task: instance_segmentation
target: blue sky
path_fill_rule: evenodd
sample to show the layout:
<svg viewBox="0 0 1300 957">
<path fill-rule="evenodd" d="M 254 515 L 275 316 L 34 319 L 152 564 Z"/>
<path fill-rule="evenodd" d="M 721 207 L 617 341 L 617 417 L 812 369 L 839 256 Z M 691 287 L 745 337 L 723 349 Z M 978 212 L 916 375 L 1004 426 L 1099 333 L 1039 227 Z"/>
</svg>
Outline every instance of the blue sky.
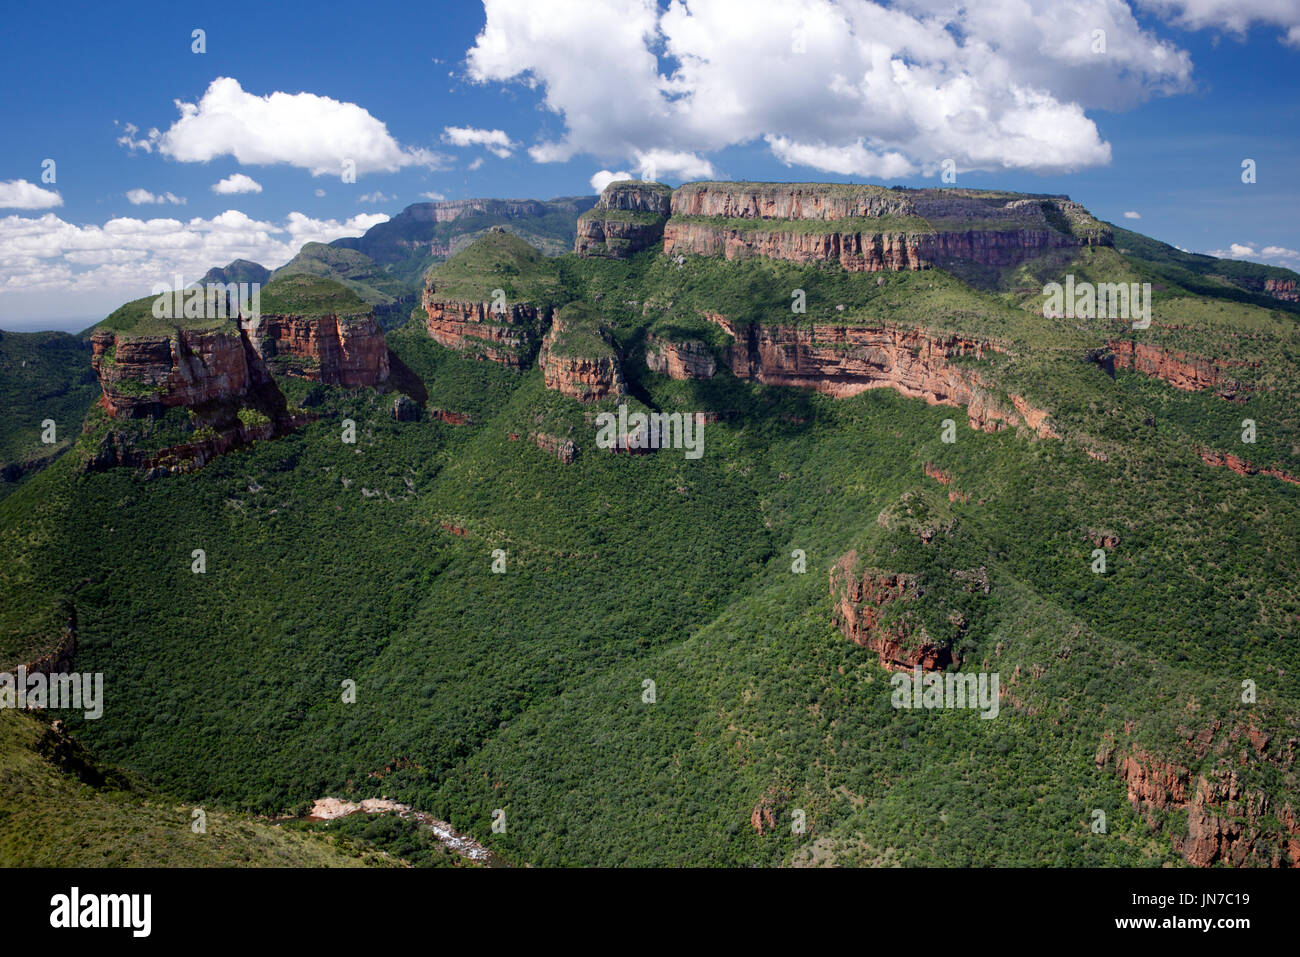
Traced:
<svg viewBox="0 0 1300 957">
<path fill-rule="evenodd" d="M 1300 185 L 1296 184 L 1300 63 L 1300 19 L 1269 0 L 1080 0 L 1065 7 L 1035 0 L 987 0 L 977 15 L 945 0 L 912 0 L 888 6 L 804 0 L 774 3 L 759 17 L 755 1 L 699 0 L 688 5 L 619 0 L 602 3 L 491 0 L 486 4 L 317 3 L 311 7 L 227 3 L 198 15 L 175 4 L 135 2 L 129 15 L 91 4 L 13 6 L 0 45 L 1 120 L 7 134 L 0 155 L 0 328 L 78 328 L 179 271 L 187 282 L 239 255 L 279 266 L 305 241 L 357 234 L 374 221 L 430 197 L 547 197 L 591 193 L 599 172 L 653 173 L 670 184 L 692 179 L 821 180 L 940 186 L 939 164 L 952 158 L 961 185 L 1067 193 L 1101 217 L 1182 247 L 1300 268 Z M 213 185 L 237 175 L 256 182 L 261 192 L 214 193 Z M 341 181 L 338 158 L 356 153 L 356 183 Z M 1257 162 L 1257 182 L 1241 183 L 1244 158 Z M 195 28 L 205 30 L 206 53 L 191 51 Z M 41 181 L 45 159 L 55 160 L 55 182 Z M 197 115 L 184 123 L 177 100 Z"/>
</svg>

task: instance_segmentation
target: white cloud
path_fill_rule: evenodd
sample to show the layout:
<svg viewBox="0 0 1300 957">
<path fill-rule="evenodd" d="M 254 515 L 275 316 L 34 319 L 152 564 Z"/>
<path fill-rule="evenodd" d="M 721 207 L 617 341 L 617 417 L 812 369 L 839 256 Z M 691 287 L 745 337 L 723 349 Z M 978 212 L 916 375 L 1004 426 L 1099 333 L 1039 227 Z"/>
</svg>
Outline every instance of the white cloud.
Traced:
<svg viewBox="0 0 1300 957">
<path fill-rule="evenodd" d="M 377 203 L 390 202 L 396 199 L 396 195 L 387 195 L 378 190 L 371 193 L 363 194 L 358 198 L 358 202 L 369 203 Z"/>
<path fill-rule="evenodd" d="M 286 164 L 309 170 L 313 175 L 340 174 L 349 160 L 358 175 L 379 171 L 393 172 L 410 165 L 440 168 L 447 158 L 427 150 L 401 146 L 388 132 L 386 125 L 360 106 L 309 93 L 275 92 L 262 97 L 244 91 L 236 79 L 225 77 L 214 79 L 197 104 L 174 101 L 181 117 L 154 140 L 160 154 L 182 162 L 205 162 L 228 154 L 244 165 Z"/>
<path fill-rule="evenodd" d="M 63 202 L 61 196 L 57 191 L 45 189 L 23 179 L 0 182 L 0 208 L 7 208 L 33 210 L 61 206 Z"/>
<path fill-rule="evenodd" d="M 1256 243 L 1240 243 L 1232 242 L 1227 249 L 1210 250 L 1206 254 L 1220 258 L 1241 259 L 1291 266 L 1300 263 L 1300 251 L 1275 245 L 1266 246 L 1261 249 L 1256 249 Z"/>
<path fill-rule="evenodd" d="M 182 205 L 186 204 L 186 199 L 169 192 L 156 195 L 143 188 L 137 188 L 128 191 L 125 195 L 129 202 L 133 205 L 162 204 Z"/>
<path fill-rule="evenodd" d="M 234 173 L 210 187 L 214 193 L 225 195 L 262 192 L 262 186 L 250 177 L 241 173 Z"/>
<path fill-rule="evenodd" d="M 0 219 L 0 315 L 9 316 L 20 308 L 31 313 L 35 302 L 47 310 L 62 296 L 69 295 L 91 314 L 104 315 L 123 302 L 147 294 L 154 283 L 171 282 L 177 272 L 188 282 L 197 280 L 210 268 L 242 257 L 273 268 L 287 262 L 308 241 L 328 242 L 344 236 L 356 236 L 389 217 L 383 214 L 360 214 L 344 221 L 315 219 L 295 211 L 280 223 L 255 220 L 239 210 L 229 210 L 207 219 L 115 217 L 101 225 L 74 225 L 49 212 L 36 218 L 11 215 Z"/>
<path fill-rule="evenodd" d="M 948 158 L 961 170 L 1008 169 L 1060 172 L 1109 163 L 1110 149 L 1085 109 L 1121 109 L 1153 96 L 1189 88 L 1192 63 L 1187 53 L 1145 31 L 1120 0 L 983 0 L 979 4 L 939 0 L 900 0 L 889 8 L 869 0 L 791 0 L 769 3 L 745 0 L 672 0 L 664 10 L 653 0 L 613 0 L 593 6 L 557 0 L 485 0 L 486 25 L 467 54 L 469 78 L 477 82 L 517 82 L 540 89 L 544 106 L 564 121 L 561 135 L 533 144 L 528 152 L 537 162 L 566 161 L 581 152 L 611 162 L 642 162 L 650 152 L 694 156 L 699 168 L 711 151 L 763 139 L 781 160 L 820 170 L 889 177 L 911 168 L 933 173 Z M 1093 53 L 1093 30 L 1106 31 L 1105 54 Z M 659 177 L 670 175 L 671 165 L 660 163 Z M 710 174 L 682 169 L 682 178 Z"/>
<path fill-rule="evenodd" d="M 324 197 L 326 194 L 326 190 L 319 188 L 314 190 L 314 195 L 318 198 Z"/>
<path fill-rule="evenodd" d="M 422 198 L 424 198 L 428 200 L 437 202 L 444 201 L 446 198 L 444 194 L 434 191 L 428 191 L 420 194 Z"/>
<path fill-rule="evenodd" d="M 1127 219 L 1138 220 L 1142 218 L 1139 212 L 1133 211 L 1125 211 L 1122 216 Z"/>
<path fill-rule="evenodd" d="M 160 131 L 155 128 L 151 128 L 145 137 L 137 139 L 135 135 L 140 131 L 135 124 L 127 123 L 123 125 L 124 134 L 116 139 L 117 144 L 127 147 L 130 152 L 134 152 L 138 150 L 151 154 L 158 139 L 161 135 Z"/>
<path fill-rule="evenodd" d="M 499 158 L 508 158 L 518 145 L 504 131 L 497 129 L 490 130 L 467 127 L 457 127 L 449 126 L 444 128 L 442 137 L 443 141 L 458 147 L 483 146 Z"/>
<path fill-rule="evenodd" d="M 841 147 L 796 143 L 785 138 L 768 135 L 765 139 L 774 155 L 788 166 L 799 165 L 840 174 L 886 179 L 911 175 L 918 170 L 905 156 L 895 151 L 884 154 L 865 148 L 861 139 L 849 146 Z"/>
<path fill-rule="evenodd" d="M 481 156 L 476 158 L 470 163 L 468 165 L 467 169 L 471 171 L 475 171 L 481 168 L 484 164 L 484 160 Z"/>
<path fill-rule="evenodd" d="M 1242 36 L 1256 23 L 1280 28 L 1288 32 L 1280 39 L 1290 45 L 1300 45 L 1300 6 L 1293 0 L 1138 0 L 1140 6 L 1177 25 L 1191 29 L 1217 28 Z"/>
<path fill-rule="evenodd" d="M 637 179 L 637 176 L 625 170 L 616 172 L 602 169 L 591 176 L 589 183 L 593 190 L 599 194 L 612 182 Z"/>
</svg>

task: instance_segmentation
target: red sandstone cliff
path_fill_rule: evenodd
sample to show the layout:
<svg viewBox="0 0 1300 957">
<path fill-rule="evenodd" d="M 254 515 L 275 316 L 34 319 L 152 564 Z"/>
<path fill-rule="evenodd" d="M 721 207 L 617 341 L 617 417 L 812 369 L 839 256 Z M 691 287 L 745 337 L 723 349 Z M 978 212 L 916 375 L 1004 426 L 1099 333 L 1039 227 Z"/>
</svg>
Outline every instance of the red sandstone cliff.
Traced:
<svg viewBox="0 0 1300 957">
<path fill-rule="evenodd" d="M 952 364 L 949 359 L 965 356 L 981 358 L 987 353 L 1002 351 L 998 345 L 953 335 L 939 336 L 887 324 L 876 326 L 779 326 L 751 323 L 738 326 L 716 313 L 705 314 L 735 339 L 723 357 L 735 375 L 769 384 L 812 388 L 836 397 L 848 397 L 872 388 L 891 388 L 908 397 L 925 399 L 928 403 L 964 407 L 971 427 L 989 432 L 1025 424 L 1041 438 L 1058 437 L 1046 411 L 1035 408 L 1021 396 L 1011 396 L 1008 405 L 999 400 L 974 370 Z"/>
<path fill-rule="evenodd" d="M 905 614 L 888 623 L 882 623 L 886 606 L 914 601 L 919 597 L 915 576 L 888 572 L 870 568 L 859 569 L 856 552 L 850 551 L 833 566 L 830 573 L 830 592 L 835 604 L 833 622 L 849 640 L 876 653 L 881 666 L 890 670 L 909 670 L 919 664 L 924 670 L 941 670 L 952 660 L 950 649 L 930 639 L 922 625 L 912 623 Z"/>
<path fill-rule="evenodd" d="M 1230 453 L 1222 453 L 1197 447 L 1195 450 L 1201 459 L 1208 464 L 1215 466 L 1225 466 L 1238 474 L 1245 476 L 1264 475 L 1276 478 L 1287 483 L 1300 485 L 1300 478 L 1275 468 L 1257 466 Z"/>
<path fill-rule="evenodd" d="M 1114 365 L 1116 369 L 1136 371 L 1146 375 L 1159 378 L 1176 388 L 1185 390 L 1214 389 L 1221 397 L 1232 398 L 1240 391 L 1251 388 L 1229 376 L 1226 370 L 1232 367 L 1251 367 L 1244 363 L 1227 361 L 1217 362 L 1204 357 L 1163 349 L 1157 346 L 1130 340 L 1112 340 L 1107 343 L 1114 355 Z"/>
<path fill-rule="evenodd" d="M 303 316 L 264 314 L 258 318 L 241 320 L 241 324 L 258 354 L 265 360 L 274 360 L 279 371 L 331 385 L 377 387 L 384 386 L 390 375 L 388 351 L 383 333 L 373 315 L 325 315 Z"/>
<path fill-rule="evenodd" d="M 594 207 L 578 217 L 574 252 L 586 256 L 607 256 L 613 258 L 626 258 L 657 243 L 663 237 L 664 225 L 670 210 L 672 190 L 662 184 L 631 181 L 620 181 L 608 185 Z"/>
<path fill-rule="evenodd" d="M 646 341 L 645 350 L 646 365 L 652 371 L 678 380 L 695 379 L 711 379 L 716 372 L 717 364 L 711 351 L 705 343 L 695 340 L 672 340 L 649 336 Z"/>
<path fill-rule="evenodd" d="M 550 332 L 543 341 L 538 359 L 546 388 L 557 391 L 583 402 L 595 402 L 607 398 L 627 395 L 628 391 L 617 354 L 609 338 L 608 332 L 582 310 L 576 310 L 577 318 L 569 316 L 570 306 L 555 315 Z M 569 344 L 575 340 L 581 341 L 582 348 L 576 352 Z"/>
<path fill-rule="evenodd" d="M 426 287 L 420 303 L 426 314 L 426 328 L 430 336 L 441 345 L 473 356 L 481 360 L 493 361 L 515 368 L 526 368 L 531 361 L 541 337 L 545 317 L 536 306 L 525 303 L 514 303 L 500 312 L 493 312 L 492 302 L 464 302 L 441 299 L 431 287 Z"/>
<path fill-rule="evenodd" d="M 1300 866 L 1300 820 L 1294 800 L 1272 798 L 1261 789 L 1245 785 L 1247 765 L 1271 766 L 1289 777 L 1295 763 L 1296 739 L 1279 740 L 1249 723 L 1236 723 L 1225 729 L 1217 722 L 1194 735 L 1187 734 L 1185 742 L 1190 753 L 1186 761 L 1165 759 L 1133 744 L 1117 749 L 1111 736 L 1104 741 L 1095 759 L 1099 767 L 1111 763 L 1127 787 L 1130 805 L 1144 813 L 1151 824 L 1160 825 L 1163 811 L 1186 810 L 1186 828 L 1170 834 L 1175 849 L 1193 865 L 1203 867 L 1221 863 L 1237 866 Z"/>
<path fill-rule="evenodd" d="M 893 271 L 925 269 L 955 259 L 993 266 L 1013 265 L 1051 249 L 1112 242 L 1110 232 L 1067 197 L 976 194 L 958 190 L 892 190 L 870 186 L 833 186 L 829 184 L 769 184 L 701 183 L 684 185 L 672 194 L 672 215 L 664 229 L 665 254 L 688 253 L 737 259 L 761 256 L 803 263 L 836 262 L 849 271 Z M 824 227 L 808 228 L 809 222 L 826 223 Z"/>
</svg>

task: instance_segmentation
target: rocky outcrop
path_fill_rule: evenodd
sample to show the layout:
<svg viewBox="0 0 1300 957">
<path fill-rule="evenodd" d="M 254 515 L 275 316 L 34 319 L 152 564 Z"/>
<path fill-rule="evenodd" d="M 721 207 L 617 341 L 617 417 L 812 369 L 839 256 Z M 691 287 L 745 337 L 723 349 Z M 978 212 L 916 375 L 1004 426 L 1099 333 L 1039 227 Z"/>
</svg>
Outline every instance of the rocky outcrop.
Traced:
<svg viewBox="0 0 1300 957">
<path fill-rule="evenodd" d="M 889 670 L 909 670 L 918 665 L 926 670 L 941 670 L 952 661 L 950 648 L 930 639 L 923 625 L 914 621 L 906 614 L 888 614 L 897 610 L 888 606 L 914 602 L 920 595 L 915 576 L 859 567 L 856 552 L 849 552 L 832 567 L 830 574 L 830 593 L 834 602 L 833 623 L 851 641 L 876 653 L 881 666 Z"/>
<path fill-rule="evenodd" d="M 130 418 L 159 412 L 174 406 L 191 407 L 219 401 L 239 401 L 249 394 L 253 379 L 250 373 L 250 348 L 238 330 L 206 332 L 175 330 L 169 335 L 125 336 L 101 329 L 92 334 L 92 365 L 100 381 L 105 409 L 116 418 Z M 257 362 L 266 379 L 270 377 L 258 357 Z"/>
<path fill-rule="evenodd" d="M 673 217 L 664 228 L 664 250 L 666 255 L 690 254 L 723 257 L 731 261 L 764 256 L 803 264 L 834 262 L 851 272 L 914 271 L 940 266 L 952 260 L 965 260 L 988 266 L 1011 266 L 1052 249 L 1081 245 L 1076 240 L 1050 230 L 968 231 L 957 233 L 936 233 L 897 231 L 841 230 L 812 231 L 774 228 L 758 222 L 751 228 Z"/>
<path fill-rule="evenodd" d="M 647 337 L 645 348 L 646 365 L 652 371 L 678 380 L 697 379 L 710 379 L 716 374 L 717 366 L 713 353 L 705 343 L 697 340 L 673 340 L 652 336 Z"/>
<path fill-rule="evenodd" d="M 1263 475 L 1272 477 L 1288 483 L 1300 485 L 1300 478 L 1275 468 L 1257 466 L 1230 453 L 1222 453 L 1198 447 L 1195 450 L 1201 459 L 1208 464 L 1215 466 L 1224 466 L 1243 476 Z"/>
<path fill-rule="evenodd" d="M 1225 361 L 1217 362 L 1208 358 L 1161 348 L 1157 346 L 1130 340 L 1112 340 L 1107 344 L 1114 356 L 1113 363 L 1115 369 L 1134 371 L 1161 379 L 1176 388 L 1188 391 L 1212 388 L 1222 398 L 1234 398 L 1239 392 L 1249 390 L 1251 386 L 1243 384 L 1227 372 L 1233 367 L 1252 368 L 1254 364 Z"/>
<path fill-rule="evenodd" d="M 954 335 L 935 335 L 919 330 L 883 324 L 876 326 L 784 326 L 753 323 L 735 325 L 718 313 L 705 314 L 734 339 L 723 358 L 735 375 L 769 384 L 811 388 L 835 397 L 848 397 L 873 388 L 891 388 L 908 397 L 921 398 L 931 404 L 965 407 L 970 427 L 987 432 L 1025 425 L 1041 438 L 1059 437 L 1051 424 L 1049 414 L 1016 395 L 1005 404 L 974 370 L 948 361 L 960 357 L 981 358 L 1002 349 L 996 344 Z"/>
<path fill-rule="evenodd" d="M 595 257 L 626 258 L 659 242 L 670 210 L 672 190 L 663 184 L 634 181 L 619 181 L 608 185 L 594 207 L 580 216 L 576 227 L 575 252 L 583 256 Z"/>
<path fill-rule="evenodd" d="M 1292 302 L 1300 302 L 1300 283 L 1293 279 L 1266 279 L 1264 285 L 1265 293 L 1277 299 Z"/>
<path fill-rule="evenodd" d="M 1253 725 L 1239 722 L 1226 727 L 1217 722 L 1194 735 L 1186 735 L 1187 759 L 1168 759 L 1134 744 L 1117 746 L 1112 735 L 1104 740 L 1095 760 L 1099 767 L 1112 763 L 1127 789 L 1128 800 L 1134 809 L 1143 813 L 1151 826 L 1165 826 L 1171 811 L 1186 811 L 1186 824 L 1169 834 L 1175 850 L 1196 867 L 1217 865 L 1286 867 L 1300 865 L 1300 818 L 1293 802 L 1247 783 L 1249 767 L 1268 768 L 1289 776 L 1294 766 L 1297 739 L 1280 740 Z"/>
<path fill-rule="evenodd" d="M 492 302 L 462 302 L 441 299 L 432 287 L 426 287 L 421 302 L 426 315 L 426 328 L 430 336 L 439 344 L 482 360 L 493 361 L 518 369 L 527 368 L 535 355 L 547 315 L 533 304 L 517 303 L 495 309 Z"/>
<path fill-rule="evenodd" d="M 259 355 L 274 365 L 277 371 L 326 384 L 353 387 L 383 387 L 389 378 L 388 351 L 383 333 L 373 315 L 321 315 L 303 316 L 264 314 L 255 319 L 241 319 L 241 325 Z"/>
<path fill-rule="evenodd" d="M 683 186 L 673 194 L 672 215 L 664 229 L 664 250 L 669 257 L 683 253 L 739 259 L 759 256 L 803 263 L 835 262 L 847 270 L 864 272 L 918 270 L 960 260 L 998 267 L 1014 265 L 1052 249 L 1111 243 L 1111 232 L 1066 197 L 985 193 L 957 190 L 892 190 L 881 187 L 822 184 L 773 184 L 699 183 Z"/>
<path fill-rule="evenodd" d="M 420 406 L 406 395 L 398 395 L 394 401 L 392 412 L 394 420 L 399 422 L 412 421 L 419 421 L 421 417 Z"/>
<path fill-rule="evenodd" d="M 577 455 L 577 447 L 572 440 L 540 432 L 530 433 L 530 438 L 534 441 L 538 448 L 554 456 L 564 465 L 572 464 Z"/>
<path fill-rule="evenodd" d="M 583 402 L 596 402 L 606 398 L 624 396 L 628 393 L 617 352 L 612 344 L 609 332 L 583 307 L 568 306 L 556 314 L 550 331 L 544 340 L 538 358 L 546 387 Z"/>
</svg>

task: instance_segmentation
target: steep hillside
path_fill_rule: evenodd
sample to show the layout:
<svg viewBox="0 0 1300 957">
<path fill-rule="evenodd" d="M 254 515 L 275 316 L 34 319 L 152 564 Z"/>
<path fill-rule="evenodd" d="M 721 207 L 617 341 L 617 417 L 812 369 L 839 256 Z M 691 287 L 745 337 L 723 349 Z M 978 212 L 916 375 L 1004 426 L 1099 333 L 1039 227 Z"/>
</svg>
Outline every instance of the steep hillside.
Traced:
<svg viewBox="0 0 1300 957">
<path fill-rule="evenodd" d="M 89 406 L 98 394 L 93 371 L 89 366 L 90 350 L 88 342 L 82 338 L 56 332 L 40 333 L 0 332 L 0 403 L 6 411 L 0 426 L 0 497 L 7 495 L 25 478 L 47 464 L 71 445 Z M 47 420 L 54 422 L 53 432 L 46 426 Z"/>
<path fill-rule="evenodd" d="M 592 250 L 548 258 L 510 233 L 489 231 L 428 274 L 420 310 L 385 342 L 428 392 L 427 414 L 404 418 L 391 395 L 273 371 L 275 382 L 314 414 L 291 432 L 162 482 L 125 468 L 82 474 L 66 455 L 0 503 L 0 628 L 12 661 L 53 650 L 73 609 L 76 668 L 106 675 L 104 717 L 65 716 L 70 730 L 106 759 L 181 798 L 278 816 L 322 795 L 393 798 L 449 821 L 511 864 L 1282 866 L 1300 862 L 1300 796 L 1294 762 L 1300 731 L 1300 685 L 1288 665 L 1300 618 L 1300 437 L 1296 314 L 1179 283 L 1061 196 L 710 184 L 674 193 L 663 241 L 618 258 Z M 1015 250 L 962 257 L 923 267 L 865 272 L 839 256 L 788 260 L 779 244 L 734 256 L 668 247 L 681 200 L 682 217 L 721 218 L 746 241 L 777 218 L 841 236 L 872 234 L 886 217 L 912 217 L 900 236 L 964 235 L 962 250 Z M 1045 318 L 1043 287 L 1070 278 L 1085 283 L 1152 283 L 1149 327 L 1121 318 Z M 701 455 L 670 441 L 653 450 L 597 443 L 602 412 L 700 421 Z M 944 682 L 998 678 L 976 708 L 900 706 L 894 679 L 916 675 Z M 355 422 L 357 443 L 339 441 L 343 420 Z"/>
</svg>

